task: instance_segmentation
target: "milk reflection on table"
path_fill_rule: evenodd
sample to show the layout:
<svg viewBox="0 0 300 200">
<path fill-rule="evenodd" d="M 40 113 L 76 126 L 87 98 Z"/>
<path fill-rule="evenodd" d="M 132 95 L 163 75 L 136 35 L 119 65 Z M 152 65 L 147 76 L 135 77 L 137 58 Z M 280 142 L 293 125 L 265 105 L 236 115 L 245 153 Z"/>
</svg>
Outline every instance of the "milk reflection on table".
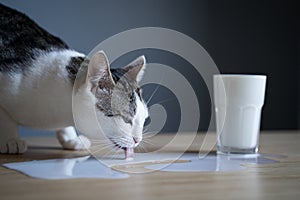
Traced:
<svg viewBox="0 0 300 200">
<path fill-rule="evenodd" d="M 216 116 L 216 120 L 218 139 L 218 153 L 223 153 L 227 154 L 234 153 L 256 153 L 258 150 L 258 141 L 260 125 L 261 108 L 263 107 L 266 81 L 266 76 L 262 75 L 232 75 L 226 74 L 224 75 L 214 75 L 214 99 Z"/>
<path fill-rule="evenodd" d="M 118 172 L 103 164 L 99 161 L 89 156 L 82 157 L 74 158 L 56 159 L 46 160 L 40 160 L 23 162 L 7 163 L 2 165 L 11 169 L 17 170 L 27 175 L 35 178 L 48 179 L 55 179 L 53 180 L 62 179 L 87 178 L 94 178 L 117 179 L 129 178 L 129 175 L 124 173 Z"/>
<path fill-rule="evenodd" d="M 155 164 L 147 166 L 144 168 L 155 170 L 165 171 L 178 172 L 225 172 L 245 170 L 247 169 L 243 164 L 271 164 L 279 161 L 274 160 L 278 155 L 266 155 L 257 154 L 225 155 L 220 155 L 210 154 L 204 157 L 199 158 L 199 154 L 195 153 L 186 153 L 179 159 L 183 160 L 187 160 L 190 162 L 175 162 L 171 164 L 167 165 L 163 164 Z"/>
</svg>

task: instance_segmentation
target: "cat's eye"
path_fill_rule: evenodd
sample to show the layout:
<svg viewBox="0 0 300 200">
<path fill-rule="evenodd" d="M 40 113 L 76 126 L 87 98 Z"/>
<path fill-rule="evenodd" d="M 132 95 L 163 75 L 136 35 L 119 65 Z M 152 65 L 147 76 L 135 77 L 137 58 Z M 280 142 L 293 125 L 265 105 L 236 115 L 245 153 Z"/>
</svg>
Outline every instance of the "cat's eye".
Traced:
<svg viewBox="0 0 300 200">
<path fill-rule="evenodd" d="M 129 96 L 129 100 L 132 102 L 134 99 L 134 93 L 133 93 Z"/>
<path fill-rule="evenodd" d="M 77 73 L 76 70 L 69 66 L 66 67 L 66 68 L 68 72 L 68 73 L 73 74 L 73 75 Z"/>
</svg>

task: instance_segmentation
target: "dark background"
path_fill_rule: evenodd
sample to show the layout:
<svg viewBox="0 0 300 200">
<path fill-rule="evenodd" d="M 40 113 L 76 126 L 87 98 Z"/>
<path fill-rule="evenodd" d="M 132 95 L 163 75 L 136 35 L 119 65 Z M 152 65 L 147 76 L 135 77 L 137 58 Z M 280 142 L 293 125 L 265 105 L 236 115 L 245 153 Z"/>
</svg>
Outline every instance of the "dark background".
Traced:
<svg viewBox="0 0 300 200">
<path fill-rule="evenodd" d="M 37 0 L 17 1 L 0 1 L 4 4 L 26 13 L 40 25 L 53 34 L 60 37 L 76 50 L 87 54 L 100 42 L 118 33 L 129 29 L 148 26 L 169 28 L 183 33 L 194 39 L 206 49 L 222 73 L 237 73 L 266 74 L 268 78 L 266 97 L 262 119 L 262 129 L 268 130 L 279 129 L 300 129 L 300 74 L 299 67 L 300 63 L 299 18 L 300 7 L 297 5 L 297 1 L 279 0 L 199 0 L 192 1 L 174 0 L 134 0 L 128 1 L 104 0 L 63 0 L 41 1 Z M 207 89 L 201 78 L 193 77 L 190 81 L 201 100 L 200 107 L 201 113 L 200 130 L 207 129 L 210 117 L 210 100 L 207 95 Z M 157 62 L 175 66 L 179 64 L 190 65 L 177 57 L 166 52 L 151 50 L 145 50 L 141 52 L 133 52 L 128 55 L 128 60 L 142 53 L 146 55 L 148 62 Z M 165 128 L 166 131 L 175 131 L 178 117 L 174 116 Z M 177 111 L 171 107 L 176 107 L 176 103 L 168 105 L 171 113 Z M 165 93 L 161 91 L 156 94 L 157 99 L 161 98 Z M 119 63 L 125 62 L 126 58 L 119 60 Z M 190 74 L 186 71 L 180 72 L 186 75 Z"/>
</svg>

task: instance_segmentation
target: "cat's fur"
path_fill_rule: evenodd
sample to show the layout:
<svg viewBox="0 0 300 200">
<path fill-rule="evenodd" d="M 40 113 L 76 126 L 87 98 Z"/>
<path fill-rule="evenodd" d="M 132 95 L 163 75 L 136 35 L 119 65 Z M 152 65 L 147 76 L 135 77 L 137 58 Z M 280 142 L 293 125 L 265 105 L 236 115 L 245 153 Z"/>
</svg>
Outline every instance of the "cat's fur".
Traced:
<svg viewBox="0 0 300 200">
<path fill-rule="evenodd" d="M 124 68 L 110 69 L 107 57 L 101 50 L 89 59 L 83 54 L 70 49 L 62 40 L 48 33 L 25 15 L 17 11 L 0 4 L 0 153 L 22 153 L 26 151 L 26 143 L 18 138 L 18 126 L 21 125 L 39 129 L 56 130 L 58 139 L 65 149 L 80 149 L 90 146 L 90 140 L 83 136 L 77 136 L 74 126 L 87 136 L 93 138 L 107 139 L 114 145 L 120 148 L 131 148 L 136 146 L 142 139 L 143 124 L 148 114 L 147 108 L 141 96 L 138 84 L 143 75 L 145 67 L 145 57 L 140 57 Z M 81 78 L 75 80 L 80 68 Z M 74 82 L 76 85 L 73 91 Z"/>
</svg>

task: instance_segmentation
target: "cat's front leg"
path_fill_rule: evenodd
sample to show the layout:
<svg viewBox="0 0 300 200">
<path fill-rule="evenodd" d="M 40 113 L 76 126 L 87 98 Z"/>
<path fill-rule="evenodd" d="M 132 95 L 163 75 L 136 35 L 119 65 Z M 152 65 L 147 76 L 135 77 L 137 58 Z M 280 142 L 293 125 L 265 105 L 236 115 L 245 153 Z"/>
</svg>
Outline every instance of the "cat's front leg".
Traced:
<svg viewBox="0 0 300 200">
<path fill-rule="evenodd" d="M 27 150 L 27 146 L 25 141 L 19 139 L 18 134 L 18 124 L 10 117 L 6 111 L 0 108 L 0 153 L 4 153 L 13 154 L 23 153 Z"/>
<path fill-rule="evenodd" d="M 57 133 L 57 137 L 60 143 L 63 147 L 65 149 L 76 150 L 80 150 L 89 148 L 91 145 L 91 143 L 89 139 L 82 135 L 80 135 L 78 136 L 76 132 L 74 127 L 66 127 L 66 128 L 58 130 Z"/>
</svg>

